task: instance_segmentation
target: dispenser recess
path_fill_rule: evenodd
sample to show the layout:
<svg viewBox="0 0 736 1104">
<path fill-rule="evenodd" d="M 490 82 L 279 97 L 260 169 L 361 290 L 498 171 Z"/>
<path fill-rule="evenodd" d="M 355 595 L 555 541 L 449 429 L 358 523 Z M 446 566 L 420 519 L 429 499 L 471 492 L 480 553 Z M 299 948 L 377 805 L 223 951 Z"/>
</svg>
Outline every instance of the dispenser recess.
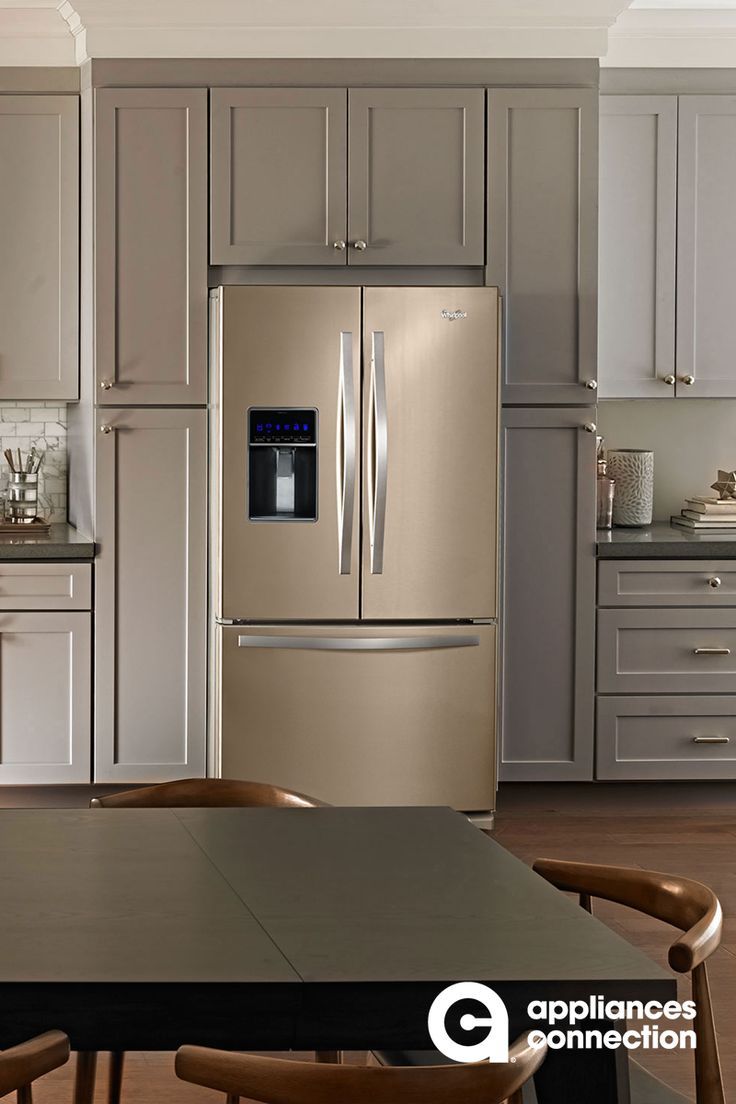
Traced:
<svg viewBox="0 0 736 1104">
<path fill-rule="evenodd" d="M 248 451 L 247 510 L 249 520 L 260 522 L 316 521 L 318 514 L 317 491 L 317 431 L 318 411 L 314 408 L 251 408 L 248 412 Z"/>
</svg>

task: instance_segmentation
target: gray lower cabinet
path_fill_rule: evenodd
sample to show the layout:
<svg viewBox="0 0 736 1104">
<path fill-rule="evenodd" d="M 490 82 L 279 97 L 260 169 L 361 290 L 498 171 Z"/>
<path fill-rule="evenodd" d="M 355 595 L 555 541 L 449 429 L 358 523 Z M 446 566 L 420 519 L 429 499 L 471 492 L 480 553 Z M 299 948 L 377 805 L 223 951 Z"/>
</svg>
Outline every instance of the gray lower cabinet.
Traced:
<svg viewBox="0 0 736 1104">
<path fill-rule="evenodd" d="M 599 323 L 599 396 L 617 398 L 666 398 L 675 396 L 675 283 L 677 176 L 677 127 L 678 105 L 676 96 L 617 96 L 600 97 Z"/>
<path fill-rule="evenodd" d="M 502 625 L 502 697 L 500 778 L 504 780 L 590 780 L 593 769 L 595 605 L 595 430 L 593 409 L 505 409 L 503 420 L 504 477 L 503 496 L 504 527 Z"/>
<path fill-rule="evenodd" d="M 78 611 L 11 612 L 4 610 L 0 614 L 0 784 L 21 785 L 75 783 L 89 783 L 91 746 L 90 708 L 91 704 L 91 613 Z"/>
<path fill-rule="evenodd" d="M 500 287 L 504 300 L 504 343 L 503 402 L 517 404 L 584 404 L 592 401 L 597 379 L 597 307 L 596 303 L 597 263 L 598 94 L 595 89 L 490 89 L 488 93 L 488 284 Z"/>
<path fill-rule="evenodd" d="M 150 782 L 205 774 L 207 652 L 206 411 L 194 409 L 115 409 L 98 410 L 96 477 L 97 538 L 100 550 L 96 568 L 95 707 L 95 781 Z"/>
<path fill-rule="evenodd" d="M 201 404 L 207 402 L 207 90 L 186 88 L 102 88 L 95 93 L 95 329 L 98 402 L 102 404 Z"/>
<path fill-rule="evenodd" d="M 79 144 L 79 98 L 71 95 L 0 95 L 0 400 L 76 400 L 79 394 L 78 364 Z"/>
</svg>

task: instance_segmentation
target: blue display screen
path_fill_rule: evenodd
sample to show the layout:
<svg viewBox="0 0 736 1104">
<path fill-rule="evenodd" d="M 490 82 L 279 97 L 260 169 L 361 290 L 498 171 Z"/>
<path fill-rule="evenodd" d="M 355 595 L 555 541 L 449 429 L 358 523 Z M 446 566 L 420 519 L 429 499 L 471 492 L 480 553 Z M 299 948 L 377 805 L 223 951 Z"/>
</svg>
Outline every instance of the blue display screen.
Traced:
<svg viewBox="0 0 736 1104">
<path fill-rule="evenodd" d="M 316 444 L 316 435 L 317 410 L 312 409 L 297 409 L 259 408 L 249 410 L 249 444 Z"/>
</svg>

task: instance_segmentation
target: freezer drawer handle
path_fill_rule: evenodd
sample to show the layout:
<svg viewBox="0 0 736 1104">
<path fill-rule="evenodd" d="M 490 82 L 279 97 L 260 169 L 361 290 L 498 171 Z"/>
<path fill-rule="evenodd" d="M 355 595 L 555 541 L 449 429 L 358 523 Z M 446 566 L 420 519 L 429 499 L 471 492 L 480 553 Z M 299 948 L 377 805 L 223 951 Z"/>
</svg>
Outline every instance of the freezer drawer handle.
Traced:
<svg viewBox="0 0 736 1104">
<path fill-rule="evenodd" d="M 370 541 L 370 574 L 383 574 L 383 564 L 387 484 L 388 440 L 384 353 L 384 331 L 372 331 L 372 342 L 368 450 L 368 469 L 369 489 L 368 502 Z"/>
<path fill-rule="evenodd" d="M 338 563 L 340 576 L 351 574 L 356 464 L 356 421 L 352 350 L 353 346 L 353 334 L 344 330 L 340 335 L 340 347 L 338 397 L 337 456 Z"/>
<path fill-rule="evenodd" d="M 276 635 L 238 635 L 238 648 L 261 648 L 329 651 L 401 651 L 434 650 L 453 648 L 476 647 L 480 645 L 480 638 L 476 635 L 447 635 L 395 637 L 343 637 Z"/>
</svg>

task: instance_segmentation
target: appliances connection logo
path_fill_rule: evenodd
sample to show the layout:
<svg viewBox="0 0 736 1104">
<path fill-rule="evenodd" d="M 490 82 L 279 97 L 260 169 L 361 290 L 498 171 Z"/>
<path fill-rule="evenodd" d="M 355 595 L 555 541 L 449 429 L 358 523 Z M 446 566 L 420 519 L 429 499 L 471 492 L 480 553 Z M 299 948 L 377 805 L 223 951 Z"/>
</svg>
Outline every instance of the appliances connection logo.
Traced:
<svg viewBox="0 0 736 1104">
<path fill-rule="evenodd" d="M 527 1007 L 527 1020 L 541 1024 L 528 1032 L 528 1043 L 537 1050 L 546 1045 L 551 1050 L 574 1049 L 696 1049 L 695 1030 L 662 1026 L 656 1021 L 695 1020 L 695 1001 L 637 1001 L 607 1000 L 601 996 L 592 996 L 586 1000 L 532 1000 Z M 448 986 L 434 1000 L 428 1014 L 428 1031 L 434 1045 L 445 1057 L 458 1062 L 476 1062 L 486 1060 L 492 1063 L 507 1062 L 509 1058 L 509 1018 L 505 1003 L 493 989 L 480 983 L 466 982 Z M 454 1038 L 447 1027 L 450 1019 L 456 1033 L 465 1033 L 465 1040 Z M 477 1028 L 488 1028 L 483 1038 L 468 1038 Z M 637 1027 L 628 1026 L 631 1021 L 649 1021 Z M 468 1009 L 473 1005 L 482 1009 L 481 1016 Z M 622 1022 L 621 1031 L 608 1026 L 618 1021 Z M 602 1022 L 603 1027 L 583 1026 L 591 1023 Z"/>
</svg>

